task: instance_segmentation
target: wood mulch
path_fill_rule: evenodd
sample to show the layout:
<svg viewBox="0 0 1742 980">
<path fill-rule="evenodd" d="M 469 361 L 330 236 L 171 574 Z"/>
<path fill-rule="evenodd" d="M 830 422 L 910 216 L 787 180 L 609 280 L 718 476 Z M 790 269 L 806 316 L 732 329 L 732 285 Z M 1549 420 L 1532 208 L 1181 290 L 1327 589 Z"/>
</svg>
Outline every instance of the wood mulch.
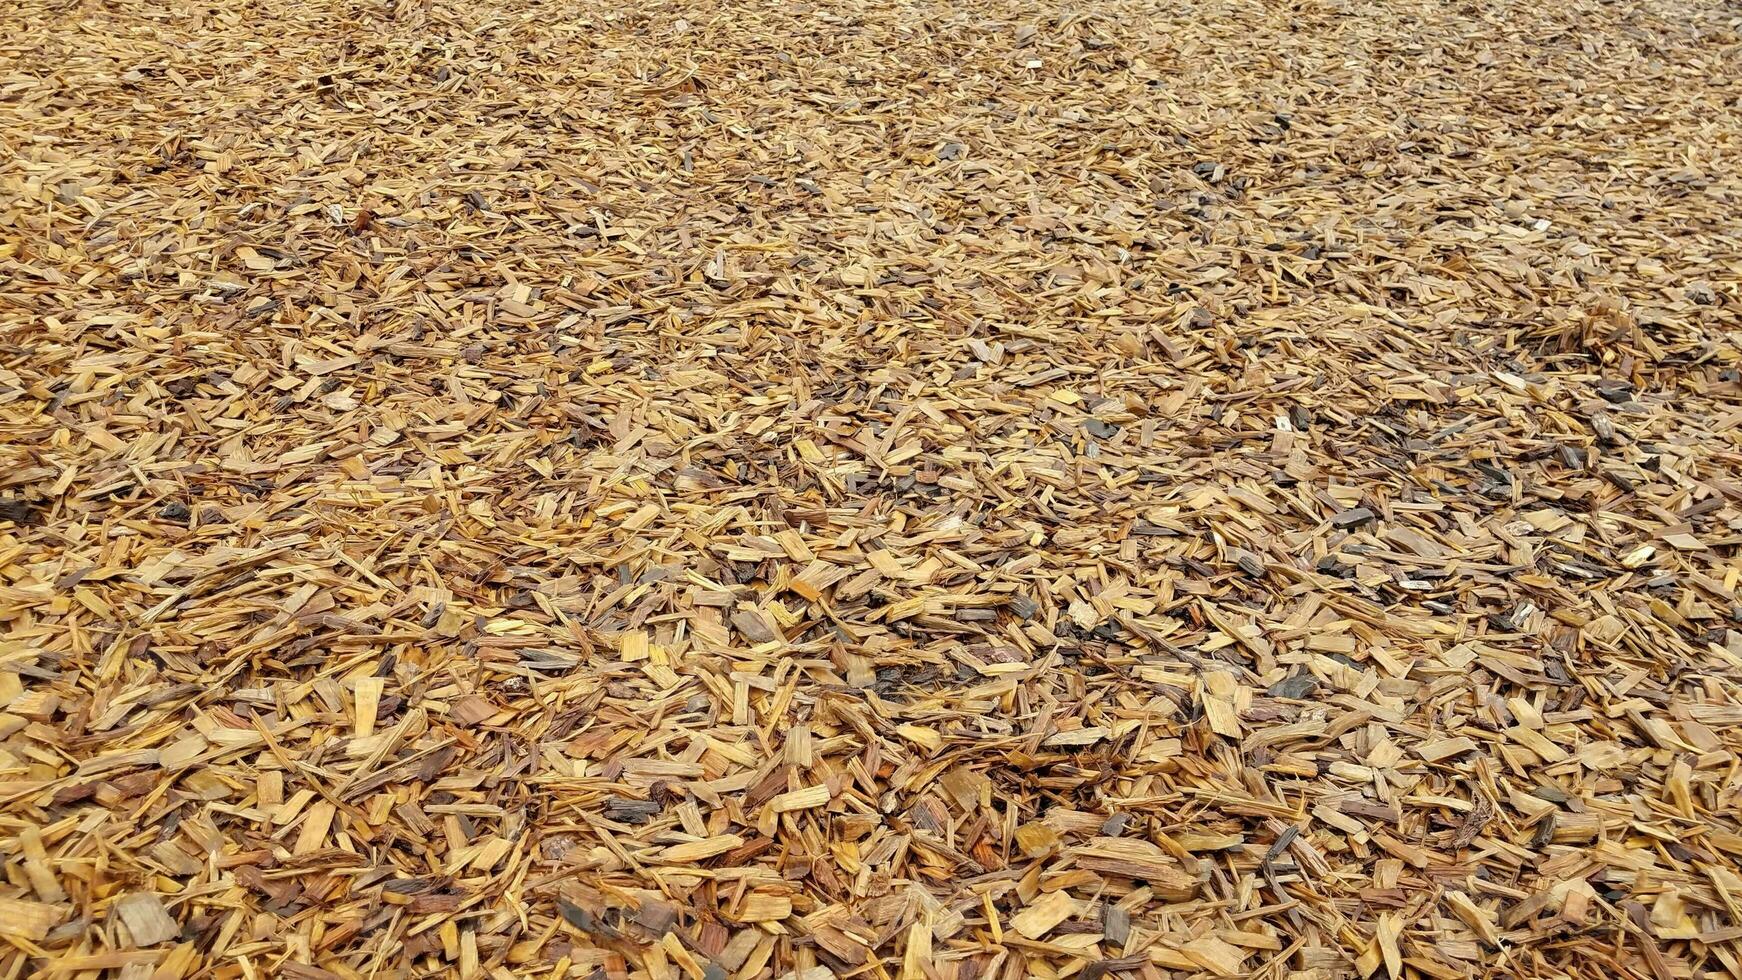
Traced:
<svg viewBox="0 0 1742 980">
<path fill-rule="evenodd" d="M 1594 2 L 1012 0 L 613 4 L 586 0 L 14 0 L 0 21 L 0 978 L 931 978 L 1740 977 L 1742 966 L 1742 16 L 1721 0 Z"/>
</svg>

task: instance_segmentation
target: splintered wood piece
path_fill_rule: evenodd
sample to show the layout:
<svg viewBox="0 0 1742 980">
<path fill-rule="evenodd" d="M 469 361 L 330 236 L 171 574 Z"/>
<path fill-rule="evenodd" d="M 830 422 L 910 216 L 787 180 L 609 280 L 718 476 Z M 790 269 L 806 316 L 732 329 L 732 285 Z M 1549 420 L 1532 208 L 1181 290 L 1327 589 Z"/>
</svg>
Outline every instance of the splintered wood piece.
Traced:
<svg viewBox="0 0 1742 980">
<path fill-rule="evenodd" d="M 793 907 L 790 897 L 759 892 L 753 892 L 746 896 L 731 916 L 738 921 L 748 923 L 781 921 L 791 915 Z"/>
<path fill-rule="evenodd" d="M 67 896 L 52 868 L 38 827 L 26 826 L 19 831 L 19 844 L 24 857 L 24 869 L 32 887 L 42 901 L 51 904 L 62 902 Z"/>
<path fill-rule="evenodd" d="M 150 946 L 170 940 L 179 934 L 180 927 L 164 908 L 160 896 L 148 893 L 133 893 L 118 899 L 113 906 L 113 911 L 135 946 Z"/>
<path fill-rule="evenodd" d="M 367 677 L 357 681 L 355 689 L 355 710 L 354 733 L 357 738 L 367 738 L 373 735 L 378 715 L 380 701 L 385 688 L 385 679 L 380 677 Z"/>
<path fill-rule="evenodd" d="M 1445 892 L 1444 899 L 1447 906 L 1457 918 L 1472 929 L 1482 941 L 1492 946 L 1499 946 L 1500 937 L 1491 919 L 1490 914 L 1481 908 L 1465 893 L 1453 890 Z"/>
<path fill-rule="evenodd" d="M 720 855 L 743 845 L 746 840 L 737 834 L 725 834 L 716 837 L 673 845 L 666 848 L 654 858 L 664 864 L 682 864 L 696 862 Z"/>
<path fill-rule="evenodd" d="M 1015 836 L 1016 843 L 1022 854 L 1030 858 L 1040 858 L 1048 856 L 1058 849 L 1061 839 L 1057 831 L 1047 825 L 1039 823 L 1030 823 L 1017 828 Z"/>
<path fill-rule="evenodd" d="M 1171 900 L 1181 901 L 1191 898 L 1197 891 L 1198 881 L 1182 870 L 1176 860 L 1149 841 L 1129 838 L 1095 837 L 1084 844 L 1068 849 L 1075 865 L 1086 869 L 1129 878 L 1143 879 L 1156 894 Z"/>
<path fill-rule="evenodd" d="M 309 807 L 301 824 L 292 853 L 303 855 L 313 852 L 324 846 L 329 828 L 337 812 L 337 808 L 331 802 L 321 801 Z"/>
<path fill-rule="evenodd" d="M 20 899 L 0 898 L 0 933 L 33 941 L 39 941 L 45 938 L 50 930 L 66 918 L 64 907 L 47 903 Z"/>
<path fill-rule="evenodd" d="M 1232 976 L 1241 972 L 1249 952 L 1213 936 L 1205 936 L 1184 945 L 1180 948 L 1186 958 L 1199 967 L 1218 976 Z"/>
<path fill-rule="evenodd" d="M 1078 912 L 1080 903 L 1068 893 L 1063 891 L 1055 891 L 1043 895 L 1010 918 L 1009 926 L 1023 936 L 1030 939 L 1038 939 Z"/>
<path fill-rule="evenodd" d="M 933 966 L 932 949 L 933 937 L 931 924 L 924 922 L 915 922 L 909 928 L 906 938 L 906 946 L 902 962 L 901 977 L 905 980 L 924 980 L 928 977 Z"/>
<path fill-rule="evenodd" d="M 770 806 L 776 813 L 782 813 L 818 807 L 826 805 L 831 797 L 827 785 L 817 785 L 775 796 L 770 802 Z"/>
<path fill-rule="evenodd" d="M 957 768 L 947 774 L 939 781 L 940 788 L 964 811 L 973 812 L 980 806 L 981 794 L 991 787 L 991 781 L 985 774 Z"/>
</svg>

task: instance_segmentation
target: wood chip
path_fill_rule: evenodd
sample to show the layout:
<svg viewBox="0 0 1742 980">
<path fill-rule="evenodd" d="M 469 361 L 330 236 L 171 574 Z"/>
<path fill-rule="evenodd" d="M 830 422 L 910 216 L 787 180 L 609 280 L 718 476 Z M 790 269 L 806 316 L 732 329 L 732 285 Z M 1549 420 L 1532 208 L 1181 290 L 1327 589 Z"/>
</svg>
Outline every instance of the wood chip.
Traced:
<svg viewBox="0 0 1742 980">
<path fill-rule="evenodd" d="M 1071 850 L 1076 866 L 1115 875 L 1144 880 L 1155 893 L 1173 900 L 1185 900 L 1193 896 L 1197 888 L 1196 879 L 1181 870 L 1177 861 L 1163 852 L 1160 847 L 1148 841 L 1129 838 L 1097 837 Z"/>
<path fill-rule="evenodd" d="M 0 898 L 0 934 L 36 941 L 45 939 L 49 930 L 67 918 L 63 907 L 47 903 L 18 899 Z"/>
<path fill-rule="evenodd" d="M 1054 891 L 1041 896 L 1010 919 L 1010 926 L 1021 935 L 1030 939 L 1038 939 L 1078 912 L 1080 907 L 1078 901 L 1065 891 Z"/>
<path fill-rule="evenodd" d="M 831 797 L 827 785 L 818 785 L 776 796 L 770 803 L 771 809 L 778 813 L 782 813 L 818 807 L 826 805 Z"/>
<path fill-rule="evenodd" d="M 165 910 L 160 896 L 148 893 L 135 893 L 127 895 L 116 901 L 113 911 L 135 946 L 151 946 L 174 938 L 180 933 L 180 926 Z"/>
</svg>

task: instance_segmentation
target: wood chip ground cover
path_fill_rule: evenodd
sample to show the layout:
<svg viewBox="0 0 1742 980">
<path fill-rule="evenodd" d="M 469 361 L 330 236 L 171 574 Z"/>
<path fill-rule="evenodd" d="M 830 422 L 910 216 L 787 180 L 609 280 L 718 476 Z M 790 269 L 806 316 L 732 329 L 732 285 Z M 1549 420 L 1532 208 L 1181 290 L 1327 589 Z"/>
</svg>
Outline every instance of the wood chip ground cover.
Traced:
<svg viewBox="0 0 1742 980">
<path fill-rule="evenodd" d="M 677 977 L 1713 977 L 1742 975 L 1742 623 L 1742 384 L 1741 14 L 1732 3 L 1142 2 L 651 3 L 262 0 L 18 0 L 0 20 L 0 975 L 152 978 Z"/>
</svg>

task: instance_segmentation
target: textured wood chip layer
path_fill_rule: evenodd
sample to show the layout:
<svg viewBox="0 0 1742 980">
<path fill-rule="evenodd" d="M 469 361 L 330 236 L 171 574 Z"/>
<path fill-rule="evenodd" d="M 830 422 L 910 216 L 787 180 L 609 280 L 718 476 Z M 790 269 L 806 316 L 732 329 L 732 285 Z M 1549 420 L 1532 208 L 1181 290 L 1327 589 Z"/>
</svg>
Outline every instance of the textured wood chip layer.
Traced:
<svg viewBox="0 0 1742 980">
<path fill-rule="evenodd" d="M 1721 0 L 1611 2 L 910 0 L 604 3 L 591 0 L 12 0 L 0 17 L 0 979 L 747 978 L 1707 978 L 1742 977 L 1742 9 Z"/>
</svg>

